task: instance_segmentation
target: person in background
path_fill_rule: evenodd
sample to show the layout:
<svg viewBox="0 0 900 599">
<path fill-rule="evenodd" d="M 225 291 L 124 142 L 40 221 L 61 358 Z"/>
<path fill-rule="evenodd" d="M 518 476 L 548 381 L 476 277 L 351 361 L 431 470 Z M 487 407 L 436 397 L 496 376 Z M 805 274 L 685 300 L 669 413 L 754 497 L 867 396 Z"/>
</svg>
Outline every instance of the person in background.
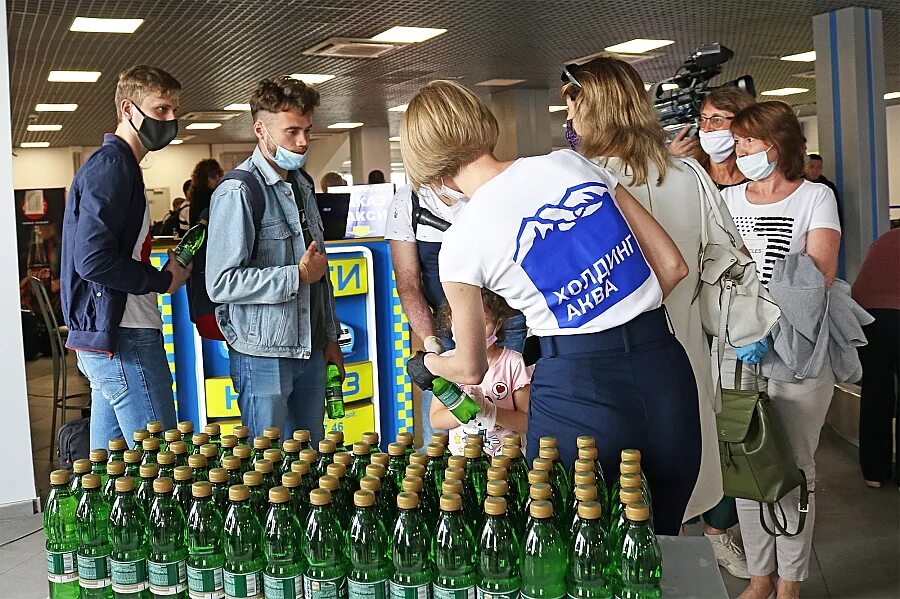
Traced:
<svg viewBox="0 0 900 599">
<path fill-rule="evenodd" d="M 368 184 L 382 184 L 386 182 L 384 173 L 380 170 L 375 169 L 368 174 L 367 181 Z"/>
<path fill-rule="evenodd" d="M 623 185 L 659 223 L 674 240 L 689 267 L 689 274 L 664 301 L 678 339 L 684 347 L 690 359 L 697 385 L 703 443 L 700 473 L 685 514 L 685 521 L 703 514 L 705 534 L 712 544 L 719 564 L 735 577 L 749 579 L 745 556 L 729 529 L 739 524 L 734 498 L 724 496 L 715 415 L 715 375 L 711 370 L 709 341 L 701 323 L 699 304 L 693 298 L 699 282 L 698 250 L 703 251 L 700 221 L 705 219 L 710 243 L 742 247 L 741 238 L 720 196 L 708 200 L 700 190 L 695 171 L 682 158 L 671 158 L 666 154 L 665 135 L 638 73 L 631 65 L 617 58 L 603 56 L 569 69 L 578 86 L 564 75 L 565 83 L 561 92 L 569 108 L 568 130 L 576 116 L 585 130 L 573 139 L 575 150 L 613 173 Z M 700 127 L 722 126 L 730 139 L 729 122 L 713 122 L 715 113 L 708 102 L 702 107 L 706 118 Z"/>
<path fill-rule="evenodd" d="M 214 159 L 204 159 L 197 163 L 193 169 L 190 181 L 190 190 L 187 196 L 188 200 L 189 215 L 187 228 L 195 225 L 202 216 L 209 208 L 212 194 L 225 174 L 221 165 Z"/>
<path fill-rule="evenodd" d="M 190 206 L 190 194 L 191 180 L 189 179 L 184 182 L 182 187 L 183 195 L 181 204 L 177 210 L 179 224 L 180 237 L 190 228 L 189 218 Z"/>
<path fill-rule="evenodd" d="M 838 207 L 838 214 L 842 224 L 842 203 L 836 185 L 823 174 L 824 161 L 820 154 L 813 153 L 807 154 L 807 161 L 804 167 L 804 177 L 811 182 L 824 184 L 834 193 Z"/>
<path fill-rule="evenodd" d="M 827 186 L 803 179 L 804 142 L 799 122 L 791 107 L 783 102 L 774 101 L 755 104 L 740 112 L 732 121 L 738 168 L 751 182 L 723 190 L 722 195 L 747 248 L 756 262 L 761 282 L 768 285 L 777 261 L 790 254 L 807 253 L 824 278 L 827 289 L 836 277 L 841 232 L 834 195 Z M 805 473 L 810 493 L 805 528 L 796 537 L 770 536 L 760 524 L 760 503 L 741 499 L 736 500 L 751 582 L 741 596 L 745 599 L 765 599 L 776 589 L 779 599 L 799 597 L 800 583 L 807 578 L 815 520 L 815 453 L 834 390 L 835 375 L 827 360 L 818 376 L 788 383 L 760 377 L 759 389 L 766 392 L 791 444 L 797 466 Z M 779 512 L 784 514 L 791 530 L 796 530 L 799 517 L 799 487 L 779 501 Z M 731 380 L 736 365 L 734 352 L 727 352 L 723 365 L 723 381 Z M 745 364 L 743 378 L 752 380 L 755 370 Z"/>
<path fill-rule="evenodd" d="M 151 233 L 153 237 L 180 237 L 179 213 L 186 199 L 182 197 L 172 199 L 171 208 L 162 220 L 154 223 L 151 228 Z"/>
<path fill-rule="evenodd" d="M 482 288 L 482 302 L 484 306 L 485 338 L 488 369 L 480 385 L 462 385 L 461 388 L 479 404 L 480 411 L 477 417 L 469 423 L 461 425 L 449 409 L 439 402 L 431 402 L 430 419 L 433 428 L 449 430 L 449 448 L 454 455 L 463 455 L 467 434 L 483 436 L 485 453 L 490 457 L 497 455 L 502 447 L 503 437 L 510 432 L 518 433 L 524 439 L 527 432 L 528 401 L 530 389 L 530 372 L 519 352 L 499 346 L 497 342 L 502 341 L 504 321 L 515 314 L 501 296 Z M 445 304 L 440 315 L 446 329 L 452 329 L 452 316 L 449 304 Z M 453 356 L 453 350 L 449 350 L 444 356 Z"/>
<path fill-rule="evenodd" d="M 321 192 L 328 192 L 330 187 L 342 187 L 347 185 L 347 183 L 339 173 L 332 171 L 327 173 L 321 178 L 320 185 Z"/>
<path fill-rule="evenodd" d="M 878 488 L 893 477 L 895 484 L 900 485 L 900 474 L 893 464 L 893 441 L 900 438 L 900 419 L 893 420 L 900 404 L 900 300 L 900 229 L 893 229 L 881 235 L 871 246 L 852 287 L 852 297 L 876 319 L 864 329 L 868 344 L 858 349 L 863 368 L 859 429 L 859 460 L 865 482 L 869 487 Z"/>
<path fill-rule="evenodd" d="M 216 309 L 217 322 L 229 346 L 230 372 L 243 422 L 256 437 L 267 427 L 276 426 L 287 432 L 307 428 L 314 443 L 323 438 L 325 378 L 326 364 L 335 364 L 344 375 L 343 357 L 337 341 L 340 330 L 324 246 L 323 227 L 317 207 L 313 180 L 303 169 L 307 156 L 314 109 L 319 103 L 319 91 L 289 76 L 260 81 L 250 100 L 253 130 L 258 142 L 252 156 L 236 168 L 255 175 L 265 195 L 265 209 L 257 232 L 248 188 L 239 180 L 227 179 L 216 188 L 211 199 L 207 251 L 206 287 L 212 301 L 223 304 Z"/>
<path fill-rule="evenodd" d="M 118 122 L 114 133 L 105 135 L 103 145 L 76 172 L 65 207 L 61 267 L 61 294 L 63 318 L 69 330 L 66 346 L 76 352 L 78 367 L 91 384 L 90 447 L 106 447 L 109 440 L 118 437 L 131 438 L 134 430 L 144 428 L 148 421 L 161 421 L 166 429 L 176 426 L 172 378 L 163 344 L 162 320 L 157 304 L 157 293 L 171 293 L 183 286 L 191 271 L 180 266 L 170 249 L 167 268 L 161 271 L 150 264 L 150 217 L 140 163 L 147 153 L 165 148 L 178 134 L 177 112 L 181 85 L 172 75 L 156 67 L 141 65 L 124 70 L 117 79 L 115 101 Z"/>
</svg>

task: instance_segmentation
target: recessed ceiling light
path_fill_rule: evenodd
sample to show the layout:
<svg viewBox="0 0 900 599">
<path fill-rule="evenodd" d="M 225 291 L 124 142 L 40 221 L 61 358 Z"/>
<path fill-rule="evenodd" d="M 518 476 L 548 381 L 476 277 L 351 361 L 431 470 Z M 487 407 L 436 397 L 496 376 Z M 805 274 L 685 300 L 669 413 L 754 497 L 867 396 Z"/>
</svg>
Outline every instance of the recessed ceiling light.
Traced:
<svg viewBox="0 0 900 599">
<path fill-rule="evenodd" d="M 361 122 L 340 122 L 336 123 L 333 123 L 326 128 L 333 129 L 351 129 L 360 127 L 365 124 Z"/>
<path fill-rule="evenodd" d="M 527 81 L 524 79 L 509 79 L 497 78 L 495 79 L 490 79 L 476 84 L 477 86 L 494 87 L 498 87 L 509 86 L 521 83 Z"/>
<path fill-rule="evenodd" d="M 552 113 L 558 112 L 562 111 L 567 110 L 567 106 L 563 105 L 552 105 L 550 106 L 549 107 L 549 112 Z"/>
<path fill-rule="evenodd" d="M 893 91 L 895 92 L 891 92 L 884 94 L 884 99 L 887 100 L 896 99 L 900 98 L 900 91 Z"/>
<path fill-rule="evenodd" d="M 198 123 L 192 123 L 186 126 L 186 129 L 191 130 L 212 130 L 221 127 L 222 123 L 206 123 L 200 122 Z"/>
<path fill-rule="evenodd" d="M 79 104 L 38 104 L 34 107 L 36 112 L 72 112 L 76 110 Z"/>
<path fill-rule="evenodd" d="M 27 126 L 27 131 L 32 132 L 56 132 L 62 130 L 62 125 L 56 124 L 33 124 Z"/>
<path fill-rule="evenodd" d="M 761 92 L 761 95 L 772 96 L 784 96 L 797 94 L 804 93 L 810 91 L 806 88 L 792 87 L 785 87 L 787 88 L 782 88 L 764 91 Z"/>
<path fill-rule="evenodd" d="M 665 83 L 660 87 L 665 91 L 672 91 L 677 90 L 681 87 L 678 84 L 674 83 Z"/>
<path fill-rule="evenodd" d="M 404 27 L 398 26 L 389 29 L 371 38 L 372 41 L 394 43 L 415 43 L 422 42 L 437 36 L 446 32 L 446 29 L 434 28 Z"/>
<path fill-rule="evenodd" d="M 292 78 L 300 80 L 307 84 L 314 85 L 326 82 L 334 78 L 336 75 L 322 74 L 299 73 L 295 73 L 290 75 Z"/>
<path fill-rule="evenodd" d="M 389 108 L 388 111 L 391 112 L 405 112 L 407 109 L 408 105 L 406 104 L 402 104 Z"/>
<path fill-rule="evenodd" d="M 96 82 L 99 78 L 102 72 L 94 71 L 74 71 L 54 70 L 49 72 L 48 81 L 51 82 L 80 82 L 91 83 Z"/>
<path fill-rule="evenodd" d="M 784 56 L 779 59 L 783 61 L 800 62 L 812 62 L 816 60 L 816 51 L 808 51 L 806 52 Z"/>
<path fill-rule="evenodd" d="M 50 146 L 50 142 L 24 142 L 19 146 L 22 148 L 46 148 Z"/>
<path fill-rule="evenodd" d="M 184 143 L 184 140 L 182 139 L 176 139 L 178 138 L 174 139 L 170 142 L 170 145 L 179 145 Z"/>
<path fill-rule="evenodd" d="M 77 32 L 88 32 L 111 33 L 129 34 L 134 33 L 139 26 L 143 23 L 143 19 L 122 19 L 100 18 L 76 17 L 70 28 L 70 31 Z"/>
<path fill-rule="evenodd" d="M 251 111 L 250 103 L 235 103 L 227 106 L 222 110 L 231 111 Z"/>
<path fill-rule="evenodd" d="M 674 44 L 674 40 L 648 39 L 638 38 L 626 42 L 606 47 L 604 51 L 627 54 L 641 54 L 662 47 L 669 45 Z"/>
<path fill-rule="evenodd" d="M 389 142 L 400 142 L 400 136 L 391 136 L 393 137 L 389 137 Z"/>
</svg>

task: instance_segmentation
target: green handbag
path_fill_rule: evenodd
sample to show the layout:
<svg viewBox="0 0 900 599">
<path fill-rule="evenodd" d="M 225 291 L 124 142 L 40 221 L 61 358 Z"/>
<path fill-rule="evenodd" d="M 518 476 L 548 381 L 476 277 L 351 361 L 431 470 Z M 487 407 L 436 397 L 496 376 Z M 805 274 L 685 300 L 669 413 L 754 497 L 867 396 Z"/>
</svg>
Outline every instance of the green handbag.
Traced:
<svg viewBox="0 0 900 599">
<path fill-rule="evenodd" d="M 793 537 L 802 532 L 808 510 L 808 489 L 804 472 L 797 467 L 786 435 L 766 394 L 758 390 L 741 390 L 742 363 L 737 361 L 733 389 L 722 389 L 722 409 L 716 416 L 716 421 L 723 478 L 724 495 L 760 502 L 760 519 L 763 527 L 769 535 Z M 786 531 L 787 521 L 782 509 L 783 524 L 779 521 L 775 507 L 780 499 L 797 487 L 801 488 L 799 528 L 794 532 Z M 771 531 L 764 516 L 765 503 L 776 530 Z"/>
</svg>

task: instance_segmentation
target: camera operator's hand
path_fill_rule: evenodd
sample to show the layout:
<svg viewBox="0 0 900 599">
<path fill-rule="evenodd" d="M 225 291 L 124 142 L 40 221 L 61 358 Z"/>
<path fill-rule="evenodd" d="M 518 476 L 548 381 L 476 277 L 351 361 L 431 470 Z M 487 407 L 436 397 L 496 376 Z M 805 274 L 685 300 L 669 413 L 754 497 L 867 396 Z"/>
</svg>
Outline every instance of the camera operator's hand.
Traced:
<svg viewBox="0 0 900 599">
<path fill-rule="evenodd" d="M 328 267 L 327 260 L 324 254 L 318 252 L 316 242 L 312 241 L 301 259 L 299 263 L 300 275 L 300 283 L 312 283 L 320 280 L 326 274 Z"/>
<path fill-rule="evenodd" d="M 174 253 L 171 249 L 167 251 L 168 257 L 168 261 L 165 270 L 171 273 L 172 277 L 167 293 L 173 293 L 186 283 L 191 274 L 192 268 L 192 263 L 189 263 L 187 267 L 182 267 L 176 258 Z"/>
<path fill-rule="evenodd" d="M 407 361 L 406 367 L 407 373 L 412 381 L 414 383 L 424 391 L 428 391 L 432 389 L 432 384 L 437 377 L 429 371 L 424 362 L 424 358 L 427 354 L 419 350 L 414 356 Z"/>
<path fill-rule="evenodd" d="M 693 158 L 698 158 L 701 152 L 699 138 L 695 136 L 687 137 L 693 126 L 689 124 L 682 128 L 668 145 L 667 150 L 670 155 L 678 157 Z"/>
</svg>

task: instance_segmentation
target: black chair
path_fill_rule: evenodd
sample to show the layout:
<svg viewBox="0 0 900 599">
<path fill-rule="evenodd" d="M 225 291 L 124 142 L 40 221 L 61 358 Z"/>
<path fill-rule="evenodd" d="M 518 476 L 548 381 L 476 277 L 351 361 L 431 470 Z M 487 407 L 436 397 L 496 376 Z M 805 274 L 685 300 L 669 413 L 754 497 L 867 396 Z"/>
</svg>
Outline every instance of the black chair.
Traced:
<svg viewBox="0 0 900 599">
<path fill-rule="evenodd" d="M 57 431 L 57 411 L 62 410 L 62 425 L 66 424 L 68 410 L 76 410 L 82 413 L 89 410 L 91 397 L 90 392 L 69 393 L 67 388 L 68 368 L 66 357 L 66 350 L 61 332 L 66 329 L 59 327 L 46 287 L 40 279 L 33 277 L 29 277 L 29 282 L 49 335 L 53 368 L 53 410 L 51 426 L 50 455 L 49 459 L 53 462 Z M 83 398 L 87 400 L 77 402 L 73 405 L 68 402 L 73 399 L 82 400 Z"/>
</svg>

